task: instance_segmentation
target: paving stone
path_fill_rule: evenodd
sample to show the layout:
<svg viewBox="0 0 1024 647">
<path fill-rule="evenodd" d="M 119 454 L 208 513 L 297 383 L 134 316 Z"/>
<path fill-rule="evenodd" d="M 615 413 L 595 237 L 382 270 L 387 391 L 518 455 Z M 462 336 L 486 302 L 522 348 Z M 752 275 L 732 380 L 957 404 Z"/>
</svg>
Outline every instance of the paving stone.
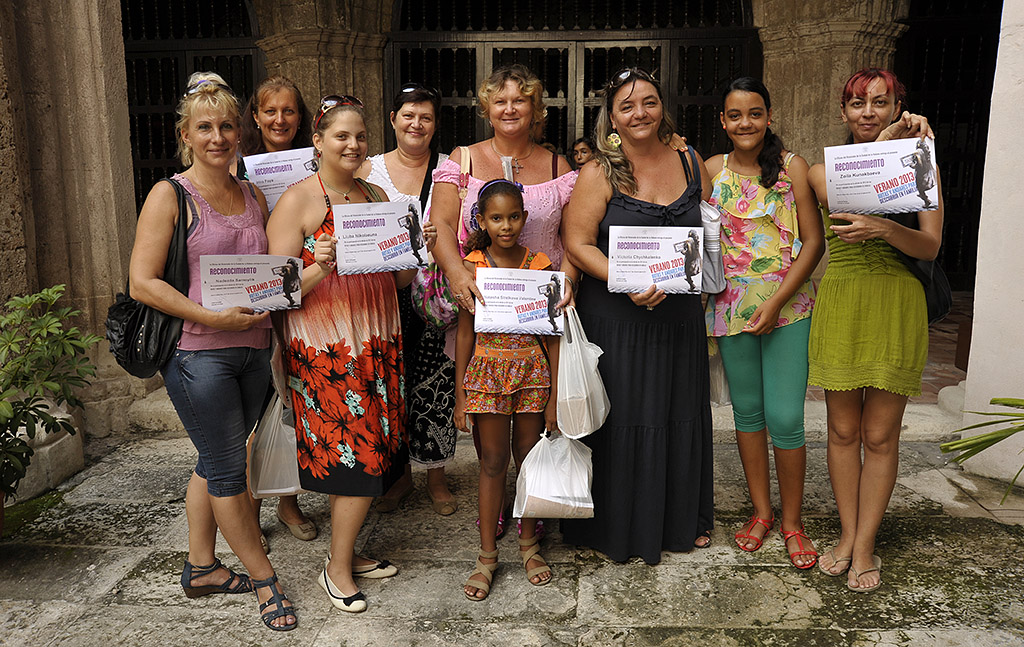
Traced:
<svg viewBox="0 0 1024 647">
<path fill-rule="evenodd" d="M 104 503 L 89 503 L 81 505 L 73 505 L 64 502 L 45 511 L 34 521 L 26 525 L 15 535 L 4 541 L 15 543 L 47 543 L 63 545 L 98 546 L 125 546 L 146 547 L 160 544 L 159 540 L 166 534 L 169 523 L 179 516 L 184 515 L 184 504 Z"/>
<path fill-rule="evenodd" d="M 28 545 L 16 544 L 3 545 L 0 561 L 0 591 L 3 598 L 14 600 L 41 601 L 63 600 L 68 602 L 97 601 L 112 589 L 120 578 L 145 556 L 146 551 L 135 549 Z"/>
<path fill-rule="evenodd" d="M 62 601 L 42 601 L 37 598 L 31 605 L 26 605 L 23 600 L 0 600 L 0 645 L 9 646 L 50 645 L 64 628 L 75 623 L 78 618 L 89 609 L 87 605 L 69 603 Z"/>
<path fill-rule="evenodd" d="M 311 647 L 430 647 L 434 646 L 473 647 L 573 647 L 577 645 L 577 630 L 562 630 L 538 622 L 509 624 L 426 619 L 392 622 L 363 615 L 353 617 L 336 617 L 329 620 L 313 642 Z"/>
</svg>

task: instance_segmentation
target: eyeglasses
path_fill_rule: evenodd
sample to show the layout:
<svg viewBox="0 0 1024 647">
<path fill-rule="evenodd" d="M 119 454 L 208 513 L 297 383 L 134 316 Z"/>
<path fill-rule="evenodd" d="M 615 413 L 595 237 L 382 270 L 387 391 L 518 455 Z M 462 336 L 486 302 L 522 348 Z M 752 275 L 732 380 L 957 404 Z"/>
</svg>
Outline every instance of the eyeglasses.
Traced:
<svg viewBox="0 0 1024 647">
<path fill-rule="evenodd" d="M 202 90 L 204 85 L 210 85 L 225 91 L 229 93 L 233 93 L 229 87 L 221 83 L 206 79 L 201 79 L 193 85 L 188 87 L 185 92 L 184 97 L 190 96 Z"/>
<path fill-rule="evenodd" d="M 320 107 L 314 125 L 314 130 L 316 130 L 323 116 L 332 109 L 342 106 L 348 105 L 363 108 L 363 104 L 360 99 L 350 95 L 329 95 L 322 97 L 320 103 Z"/>
</svg>

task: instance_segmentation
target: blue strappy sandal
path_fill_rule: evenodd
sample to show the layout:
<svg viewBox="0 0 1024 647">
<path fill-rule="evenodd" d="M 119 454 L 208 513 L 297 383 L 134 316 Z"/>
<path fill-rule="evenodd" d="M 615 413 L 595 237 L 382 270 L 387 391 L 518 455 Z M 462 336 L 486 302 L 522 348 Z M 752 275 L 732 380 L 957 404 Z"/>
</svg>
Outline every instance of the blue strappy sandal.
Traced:
<svg viewBox="0 0 1024 647">
<path fill-rule="evenodd" d="M 272 595 L 270 599 L 260 605 L 259 609 L 262 620 L 267 627 L 275 631 L 289 631 L 295 629 L 298 625 L 298 618 L 293 606 L 284 606 L 285 597 L 278 586 L 278 580 L 276 573 L 269 578 L 262 580 L 252 580 L 253 590 L 265 587 L 270 587 Z M 273 620 L 290 615 L 297 619 L 294 623 L 281 626 L 274 626 Z M 277 608 L 264 614 L 263 612 L 273 604 Z"/>
<path fill-rule="evenodd" d="M 211 574 L 223 566 L 220 560 L 215 558 L 214 564 L 207 566 L 195 566 L 186 559 L 181 578 L 181 585 L 187 598 L 195 598 L 211 594 L 228 594 L 247 593 L 253 591 L 253 583 L 248 575 L 240 574 L 224 567 L 230 577 L 221 584 L 211 585 L 191 586 L 192 580 Z"/>
</svg>

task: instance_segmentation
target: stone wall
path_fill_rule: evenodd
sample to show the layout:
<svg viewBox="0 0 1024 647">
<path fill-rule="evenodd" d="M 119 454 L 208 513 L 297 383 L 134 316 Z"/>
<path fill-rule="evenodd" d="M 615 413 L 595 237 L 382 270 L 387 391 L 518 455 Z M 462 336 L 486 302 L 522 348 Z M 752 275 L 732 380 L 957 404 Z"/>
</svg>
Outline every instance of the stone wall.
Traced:
<svg viewBox="0 0 1024 647">
<path fill-rule="evenodd" d="M 1024 276 L 1024 257 L 1020 252 L 1024 239 L 1020 226 L 1019 177 L 1016 167 L 1017 147 L 1009 143 L 1019 139 L 1019 112 L 1024 99 L 1024 3 L 1006 2 L 1003 7 L 999 46 L 991 108 L 978 244 L 973 327 L 966 387 L 965 409 L 979 411 L 1013 410 L 987 404 L 994 397 L 1024 398 L 1024 382 L 1021 378 L 1024 365 L 1021 324 L 1024 319 L 1024 295 L 1020 286 L 1020 277 Z M 1024 433 L 1019 435 L 964 462 L 967 471 L 1009 481 L 1024 461 Z M 964 426 L 982 421 L 981 415 L 964 414 Z"/>
</svg>

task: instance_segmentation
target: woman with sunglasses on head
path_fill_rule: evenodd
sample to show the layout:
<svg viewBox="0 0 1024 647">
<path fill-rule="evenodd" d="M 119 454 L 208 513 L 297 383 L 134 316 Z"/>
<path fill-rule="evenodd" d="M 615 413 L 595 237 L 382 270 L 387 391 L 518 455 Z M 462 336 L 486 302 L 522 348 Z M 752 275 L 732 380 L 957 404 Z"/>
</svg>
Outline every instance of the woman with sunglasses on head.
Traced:
<svg viewBox="0 0 1024 647">
<path fill-rule="evenodd" d="M 782 508 L 779 528 L 794 566 L 804 570 L 813 566 L 818 556 L 803 529 L 801 513 L 806 466 L 804 407 L 807 384 L 807 346 L 815 289 L 809 278 L 824 252 L 824 238 L 814 196 L 807 179 L 808 166 L 804 159 L 784 149 L 781 139 L 771 129 L 771 101 L 767 88 L 755 78 L 743 77 L 731 82 L 725 92 L 720 120 L 732 144 L 732 152 L 710 158 L 706 164 L 714 185 L 711 201 L 722 215 L 721 242 L 727 279 L 726 290 L 708 298 L 706 313 L 708 335 L 716 339 L 732 394 L 736 438 L 754 513 L 735 537 L 738 547 L 749 552 L 758 550 L 775 523 L 770 494 L 768 436 L 772 443 Z"/>
<path fill-rule="evenodd" d="M 524 208 L 531 214 L 522 232 L 522 244 L 547 256 L 554 267 L 565 272 L 571 285 L 578 281 L 579 272 L 563 260 L 562 209 L 568 202 L 577 177 L 565 159 L 544 149 L 537 143 L 542 137 L 546 110 L 543 101 L 543 86 L 535 74 L 520 64 L 496 69 L 480 86 L 477 93 L 480 114 L 493 131 L 493 137 L 468 147 L 470 158 L 468 178 L 460 178 L 462 160 L 461 149 L 456 149 L 447 161 L 439 165 L 433 176 L 435 186 L 431 219 L 438 227 L 438 245 L 434 256 L 443 271 L 459 308 L 474 312 L 474 298 L 481 298 L 473 274 L 464 265 L 465 243 L 476 224 L 470 208 L 476 203 L 479 190 L 487 181 L 502 177 L 523 185 Z M 507 498 L 494 533 L 501 537 L 511 507 Z M 454 357 L 455 327 L 447 331 L 446 355 Z M 474 439 L 479 450 L 478 436 L 474 433 Z"/>
<path fill-rule="evenodd" d="M 918 212 L 919 229 L 910 229 L 882 216 L 828 212 L 825 167 L 819 163 L 810 169 L 809 178 L 822 210 L 829 253 L 829 264 L 819 288 L 809 339 L 809 382 L 825 389 L 828 425 L 827 453 L 830 478 L 842 527 L 839 543 L 821 556 L 817 566 L 830 577 L 847 573 L 847 586 L 854 592 L 871 592 L 880 586 L 881 559 L 874 553 L 876 536 L 897 478 L 899 437 L 908 396 L 921 394 L 921 376 L 927 359 L 928 335 L 927 307 L 921 282 L 905 267 L 895 250 L 920 259 L 935 259 L 941 244 L 943 207 L 940 189 L 937 209 Z M 926 118 L 901 111 L 906 90 L 891 71 L 870 67 L 854 74 L 846 83 L 840 100 L 841 116 L 850 133 L 847 143 L 864 143 L 894 138 L 933 136 Z"/>
<path fill-rule="evenodd" d="M 257 86 L 244 111 L 241 127 L 240 155 L 250 155 L 283 151 L 310 146 L 310 116 L 298 89 L 290 79 L 282 76 L 273 76 L 266 79 Z M 315 523 L 302 512 L 298 505 L 297 495 L 279 497 L 276 513 L 278 520 L 287 527 L 293 536 L 304 541 L 314 540 L 318 533 Z M 252 498 L 251 502 L 258 522 L 263 499 Z M 236 173 L 241 177 L 245 177 L 245 169 L 240 156 Z M 270 548 L 265 536 L 261 534 L 261 541 L 266 551 Z"/>
<path fill-rule="evenodd" d="M 712 462 L 712 428 L 707 347 L 700 294 L 668 295 L 653 285 L 641 294 L 610 293 L 607 288 L 609 226 L 702 226 L 701 200 L 711 196 L 710 177 L 694 150 L 678 151 L 672 145 L 673 126 L 664 108 L 660 86 L 650 74 L 632 67 L 615 75 L 605 87 L 596 126 L 597 162 L 584 165 L 566 215 L 567 251 L 571 262 L 588 275 L 581 283 L 576 299 L 579 316 L 589 339 L 604 350 L 599 367 L 612 407 L 603 427 L 583 440 L 592 449 L 594 518 L 561 522 L 565 542 L 595 548 L 617 562 L 639 555 L 648 565 L 660 562 L 662 550 L 685 551 L 709 545 L 713 519 Z"/>
<path fill-rule="evenodd" d="M 402 323 L 408 417 L 410 462 L 427 469 L 427 490 L 434 512 L 444 516 L 453 514 L 459 508 L 448 487 L 445 476 L 445 466 L 454 456 L 457 433 L 453 425 L 451 413 L 454 402 L 454 362 L 444 354 L 444 331 L 424 322 L 413 310 L 410 288 L 402 288 L 398 294 Z M 394 98 L 390 121 L 395 133 L 397 146 L 393 151 L 369 157 L 357 175 L 383 188 L 390 201 L 417 203 L 425 218 L 431 205 L 432 171 L 449 157 L 439 153 L 431 146 L 440 114 L 440 94 L 435 90 L 413 82 L 403 86 Z M 407 464 L 403 475 L 374 507 L 379 512 L 394 511 L 413 490 L 411 464 Z"/>
<path fill-rule="evenodd" d="M 383 495 L 401 475 L 406 461 L 405 407 L 401 384 L 403 364 L 396 286 L 402 287 L 410 282 L 415 270 L 340 276 L 336 270 L 333 206 L 388 201 L 381 189 L 354 176 L 367 154 L 367 136 L 361 101 L 351 96 L 325 96 L 313 124 L 312 142 L 320 161 L 318 172 L 288 189 L 278 201 L 267 228 L 271 253 L 302 257 L 302 309 L 287 311 L 284 336 L 288 344 L 285 359 L 295 409 L 300 481 L 303 489 L 330 494 L 331 544 L 328 563 L 317 580 L 335 607 L 350 612 L 364 611 L 368 604 L 354 577 L 379 578 L 394 576 L 398 569 L 389 563 L 354 555 L 355 542 L 373 497 Z M 433 232 L 427 232 L 428 250 L 434 239 Z"/>
<path fill-rule="evenodd" d="M 179 157 L 187 169 L 171 178 L 183 187 L 193 208 L 180 215 L 176 193 L 169 182 L 160 182 L 150 191 L 139 217 L 130 266 L 131 297 L 184 321 L 177 351 L 161 370 L 172 403 L 200 456 L 186 491 L 189 549 L 180 583 L 189 598 L 210 594 L 256 592 L 263 622 L 274 631 L 289 631 L 298 625 L 295 611 L 286 598 L 259 540 L 260 534 L 246 491 L 246 439 L 259 415 L 270 377 L 269 359 L 270 329 L 268 314 L 237 307 L 217 312 L 202 307 L 200 257 L 205 254 L 266 254 L 267 203 L 259 189 L 230 175 L 238 144 L 239 104 L 221 77 L 211 72 L 191 75 L 187 92 L 178 105 L 176 129 Z M 178 217 L 188 217 L 187 246 L 190 282 L 187 296 L 164 281 L 162 274 L 175 225 Z M 230 572 L 214 555 L 218 528 L 250 576 Z"/>
</svg>

